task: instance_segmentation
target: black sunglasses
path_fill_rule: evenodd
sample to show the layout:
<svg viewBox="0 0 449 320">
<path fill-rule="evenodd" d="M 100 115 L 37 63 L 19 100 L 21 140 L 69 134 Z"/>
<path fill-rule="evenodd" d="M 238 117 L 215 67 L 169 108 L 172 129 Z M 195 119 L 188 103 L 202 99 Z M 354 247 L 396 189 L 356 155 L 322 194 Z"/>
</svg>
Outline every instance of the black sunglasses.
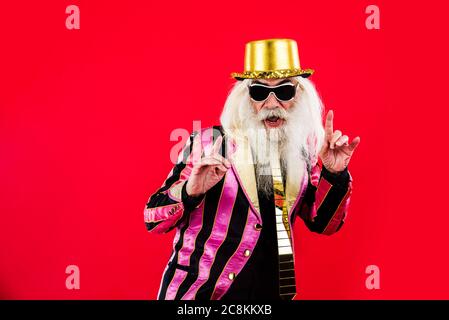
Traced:
<svg viewBox="0 0 449 320">
<path fill-rule="evenodd" d="M 271 92 L 273 92 L 277 100 L 284 102 L 291 101 L 295 97 L 298 84 L 294 84 L 289 82 L 290 83 L 285 83 L 274 86 L 269 86 L 259 83 L 254 83 L 249 86 L 249 94 L 252 100 L 258 102 L 262 102 L 266 100 L 269 96 Z"/>
</svg>

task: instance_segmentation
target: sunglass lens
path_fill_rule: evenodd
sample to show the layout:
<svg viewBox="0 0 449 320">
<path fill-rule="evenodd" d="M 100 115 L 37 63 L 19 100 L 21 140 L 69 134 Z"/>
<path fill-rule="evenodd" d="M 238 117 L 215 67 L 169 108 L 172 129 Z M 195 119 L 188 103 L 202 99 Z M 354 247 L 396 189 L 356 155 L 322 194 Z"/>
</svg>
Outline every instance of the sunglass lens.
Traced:
<svg viewBox="0 0 449 320">
<path fill-rule="evenodd" d="M 279 100 L 287 101 L 292 99 L 293 98 L 294 98 L 296 91 L 296 87 L 293 85 L 282 85 L 284 86 L 280 86 L 274 89 L 276 95 Z"/>
<path fill-rule="evenodd" d="M 262 86 L 250 86 L 249 89 L 249 93 L 252 99 L 256 101 L 261 101 L 265 100 L 268 96 L 270 92 L 270 89 Z"/>
</svg>

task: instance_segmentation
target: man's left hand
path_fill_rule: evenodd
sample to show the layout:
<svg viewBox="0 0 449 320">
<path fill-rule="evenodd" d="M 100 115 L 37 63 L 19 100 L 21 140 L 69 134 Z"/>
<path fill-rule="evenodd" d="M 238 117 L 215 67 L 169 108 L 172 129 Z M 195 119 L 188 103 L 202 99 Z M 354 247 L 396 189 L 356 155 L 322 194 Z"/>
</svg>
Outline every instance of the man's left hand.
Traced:
<svg viewBox="0 0 449 320">
<path fill-rule="evenodd" d="M 338 173 L 344 170 L 348 165 L 354 151 L 360 142 L 360 137 L 355 137 L 350 144 L 348 143 L 349 139 L 347 135 L 342 135 L 342 131 L 338 130 L 333 131 L 333 111 L 331 110 L 327 113 L 325 125 L 325 137 L 323 146 L 319 154 L 323 164 L 327 170 L 333 173 Z"/>
</svg>

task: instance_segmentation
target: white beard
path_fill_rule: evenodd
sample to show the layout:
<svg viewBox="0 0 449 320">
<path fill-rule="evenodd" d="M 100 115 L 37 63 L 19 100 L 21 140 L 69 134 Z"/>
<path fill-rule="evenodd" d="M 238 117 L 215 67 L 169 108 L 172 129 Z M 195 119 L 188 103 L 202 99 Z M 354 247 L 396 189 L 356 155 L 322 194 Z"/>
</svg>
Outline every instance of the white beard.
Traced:
<svg viewBox="0 0 449 320">
<path fill-rule="evenodd" d="M 300 132 L 294 132 L 295 124 L 294 118 L 296 105 L 292 110 L 284 114 L 285 120 L 284 124 L 276 128 L 266 128 L 259 114 L 255 114 L 252 107 L 248 113 L 246 133 L 253 156 L 253 160 L 255 164 L 257 188 L 264 196 L 268 197 L 273 194 L 273 179 L 271 173 L 270 158 L 277 155 L 280 160 L 282 174 L 284 182 L 284 187 L 288 175 L 290 175 L 288 180 L 298 184 L 303 179 L 305 155 L 301 150 L 300 140 L 297 139 Z"/>
</svg>

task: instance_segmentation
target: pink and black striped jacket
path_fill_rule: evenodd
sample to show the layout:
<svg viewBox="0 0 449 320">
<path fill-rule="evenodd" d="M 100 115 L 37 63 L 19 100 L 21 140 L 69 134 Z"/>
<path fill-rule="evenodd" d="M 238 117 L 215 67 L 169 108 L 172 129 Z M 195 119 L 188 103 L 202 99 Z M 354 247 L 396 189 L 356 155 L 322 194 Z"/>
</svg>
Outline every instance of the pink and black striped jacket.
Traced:
<svg viewBox="0 0 449 320">
<path fill-rule="evenodd" d="M 194 134 L 192 134 L 178 158 L 178 162 L 171 171 L 163 185 L 150 198 L 144 210 L 144 220 L 148 231 L 156 233 L 165 233 L 175 229 L 176 233 L 173 243 L 173 251 L 163 275 L 157 299 L 174 300 L 219 299 L 224 295 L 245 265 L 248 260 L 248 253 L 253 252 L 263 225 L 260 213 L 253 162 L 239 160 L 248 151 L 231 139 L 223 139 L 222 154 L 230 160 L 232 165 L 220 182 L 212 188 L 199 201 L 189 197 L 185 191 L 185 184 L 193 167 L 189 160 Z M 289 222 L 292 226 L 299 215 L 311 231 L 327 235 L 331 235 L 340 229 L 345 219 L 352 189 L 352 178 L 347 169 L 340 175 L 346 175 L 346 179 L 335 176 L 317 164 L 312 168 L 307 168 L 304 163 L 304 178 L 300 186 L 291 182 L 287 176 L 286 189 L 286 197 L 289 216 Z M 201 133 L 201 139 L 204 151 L 210 149 L 217 134 L 223 134 L 220 127 L 204 129 Z"/>
</svg>

